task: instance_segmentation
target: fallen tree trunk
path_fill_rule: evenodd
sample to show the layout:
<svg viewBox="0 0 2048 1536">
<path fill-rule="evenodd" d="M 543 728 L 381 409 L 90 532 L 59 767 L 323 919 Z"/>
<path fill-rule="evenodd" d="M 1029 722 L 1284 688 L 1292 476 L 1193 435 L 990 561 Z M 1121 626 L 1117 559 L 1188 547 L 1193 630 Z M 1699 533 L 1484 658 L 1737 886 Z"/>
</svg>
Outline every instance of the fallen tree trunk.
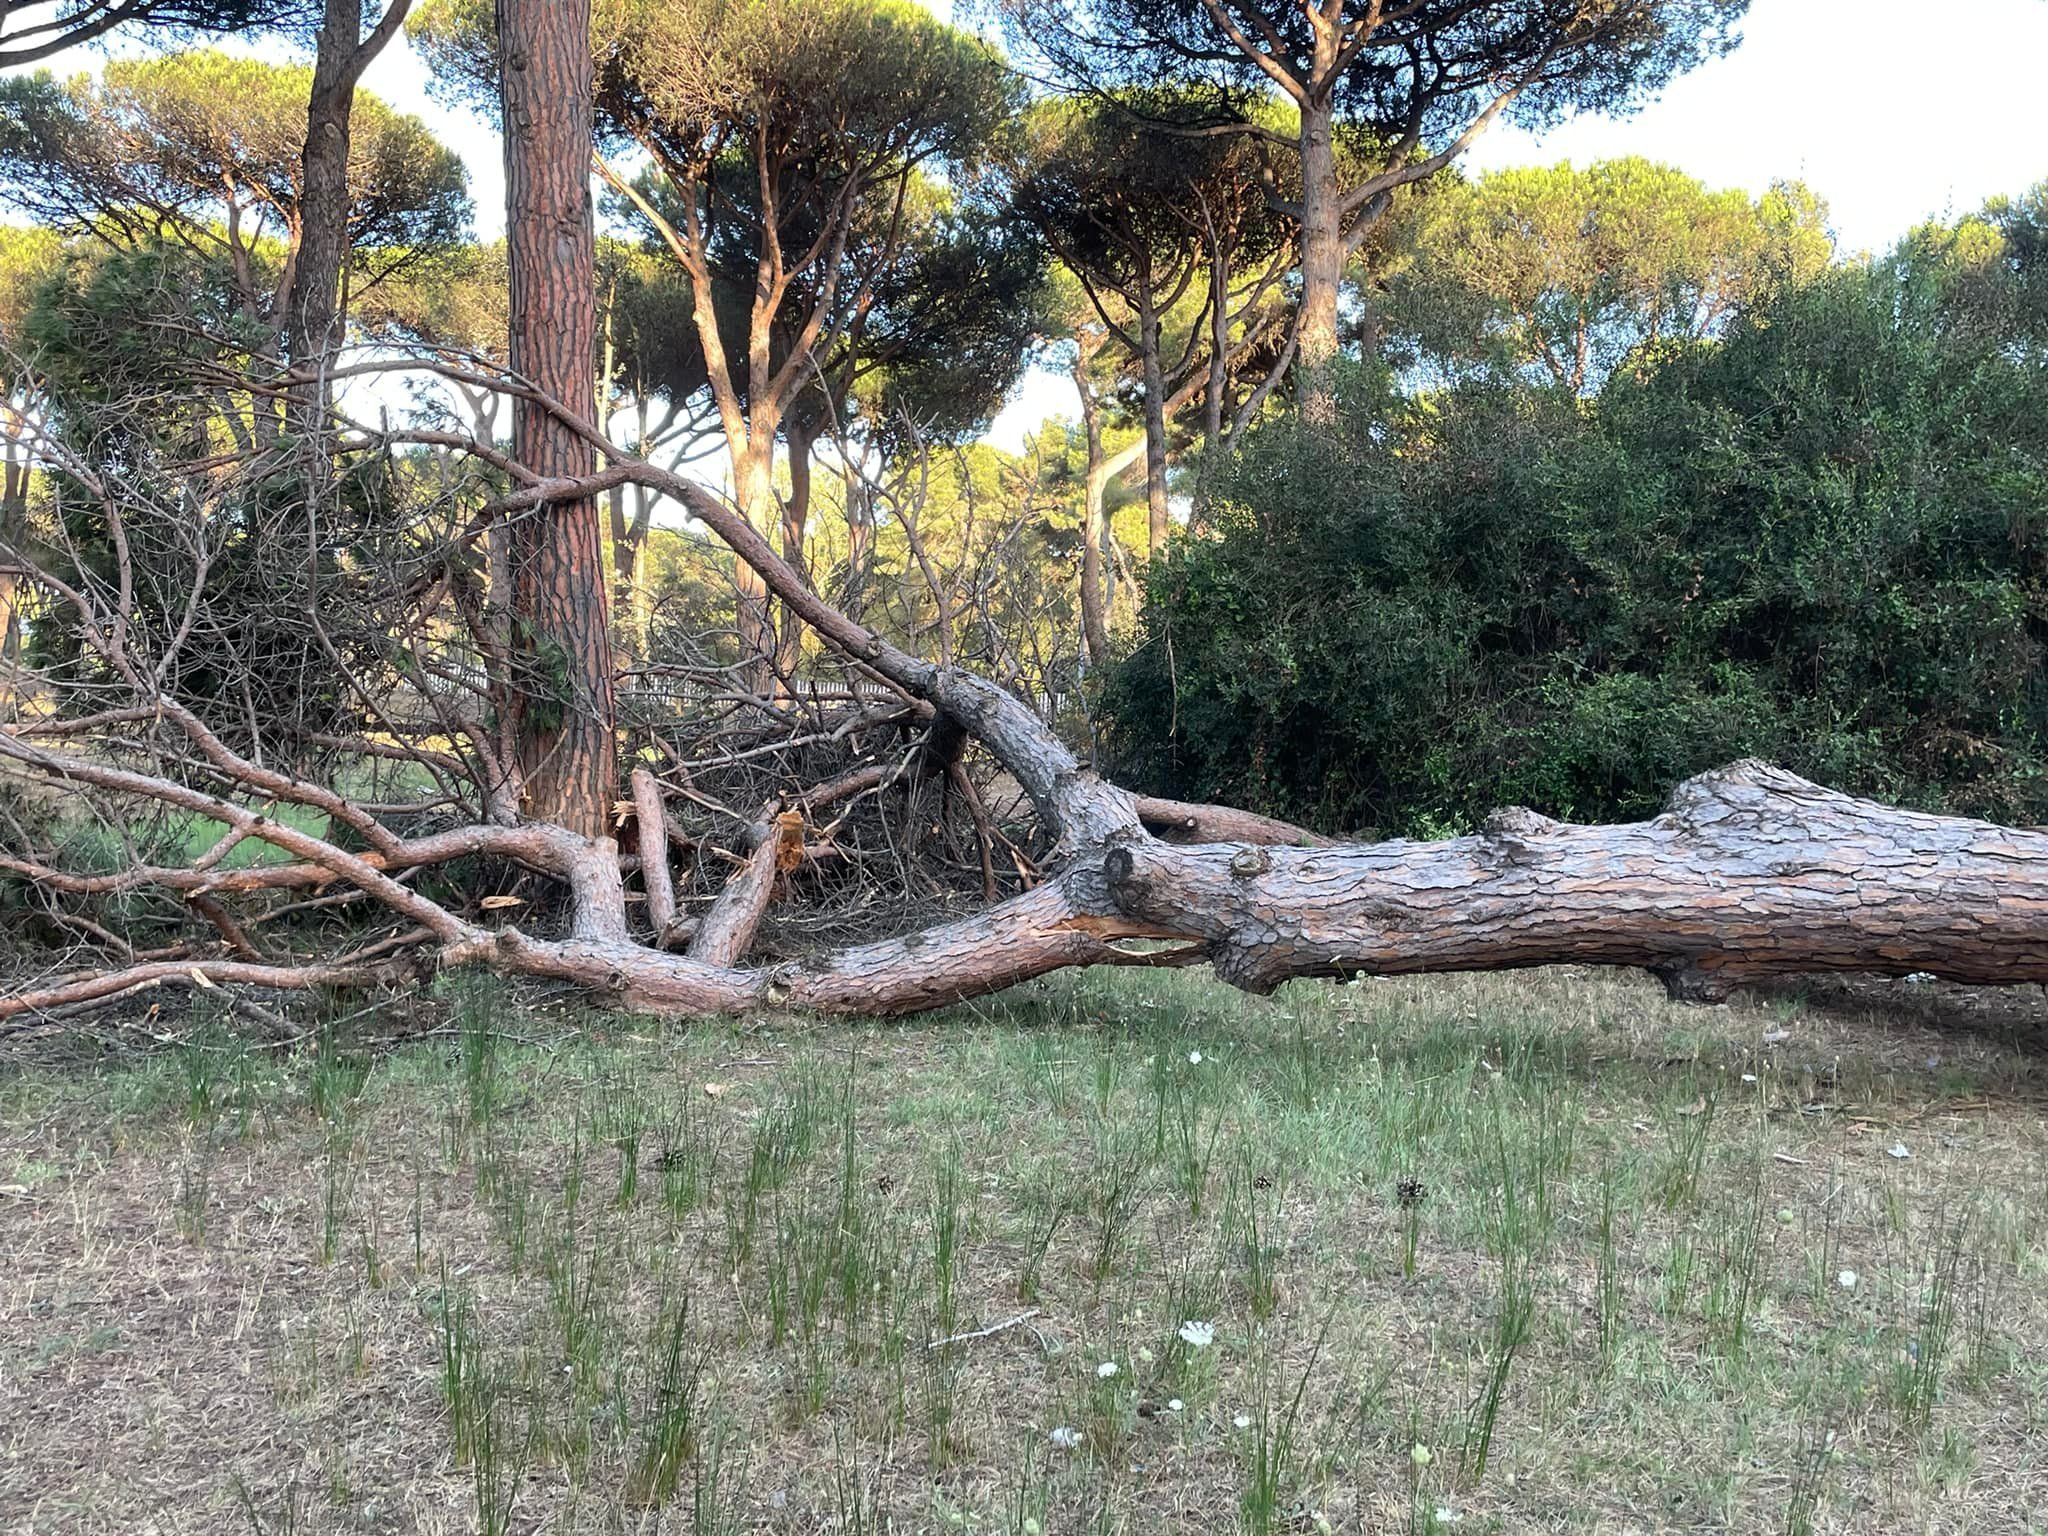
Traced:
<svg viewBox="0 0 2048 1536">
<path fill-rule="evenodd" d="M 1133 826 L 1060 879 L 961 922 L 800 964 L 753 972 L 681 964 L 630 946 L 591 946 L 575 952 L 519 937 L 501 962 L 610 991 L 634 1006 L 660 1012 L 736 1012 L 770 1002 L 825 1012 L 893 1014 L 940 1006 L 1066 967 L 1098 963 L 1176 965 L 1211 959 L 1221 980 L 1262 993 L 1291 978 L 1505 969 L 1562 963 L 1638 967 L 1655 972 L 1678 998 L 1715 1002 L 1745 982 L 1820 972 L 1926 973 L 1979 985 L 2048 981 L 2048 834 L 1894 809 L 1839 794 L 1762 763 L 1741 762 L 1685 782 L 1659 818 L 1622 826 L 1571 826 L 1516 809 L 1496 814 L 1481 833 L 1453 840 L 1299 847 L 1170 844 Z M 1122 940 L 1178 940 L 1166 950 L 1128 951 Z"/>
<path fill-rule="evenodd" d="M 0 757 L 68 793 L 161 805 L 219 822 L 224 838 L 193 863 L 84 876 L 11 851 L 0 866 L 74 900 L 156 886 L 214 902 L 213 924 L 236 957 L 184 968 L 195 984 L 334 985 L 336 971 L 265 957 L 219 900 L 299 887 L 350 886 L 406 924 L 403 946 L 430 946 L 438 962 L 571 981 L 631 1007 L 668 1014 L 733 1014 L 772 1004 L 835 1013 L 892 1014 L 938 1007 L 1069 966 L 1213 964 L 1222 980 L 1264 992 L 1291 978 L 1515 968 L 1562 962 L 1650 968 L 1681 996 L 1713 1000 L 1746 981 L 1823 971 L 1925 972 L 1968 983 L 2048 982 L 2048 833 L 1896 810 L 1833 792 L 1757 762 L 1738 763 L 1682 784 L 1661 816 L 1629 826 L 1569 826 L 1518 809 L 1497 813 L 1477 835 L 1440 842 L 1324 843 L 1285 823 L 1227 808 L 1142 799 L 1100 779 L 1020 700 L 983 678 L 910 655 L 820 599 L 736 511 L 679 475 L 610 451 L 607 468 L 581 480 L 530 480 L 492 510 L 503 516 L 632 481 L 677 499 L 830 646 L 983 746 L 1026 793 L 1055 845 L 1040 883 L 969 917 L 804 960 L 742 965 L 777 880 L 806 855 L 799 812 L 759 828 L 752 856 L 698 924 L 688 955 L 667 949 L 682 931 L 666 866 L 669 824 L 651 775 L 633 778 L 639 859 L 657 940 L 634 937 L 617 844 L 490 807 L 483 822 L 408 840 L 383 824 L 369 806 L 241 755 L 159 685 L 91 595 L 34 570 L 137 699 L 118 718 L 156 722 L 204 766 L 193 783 L 68 749 L 74 727 L 30 721 L 0 726 Z M 494 927 L 430 897 L 407 872 L 473 854 L 504 858 L 554 877 L 569 893 L 566 938 Z M 180 974 L 134 966 L 27 986 L 0 998 L 0 1019 L 52 1014 Z M 316 810 L 369 846 L 356 852 L 272 812 L 280 804 Z M 796 800 L 809 806 L 886 781 L 890 771 L 873 764 Z M 239 841 L 265 844 L 292 862 L 228 871 L 217 863 Z M 383 949 L 348 956 L 351 977 Z"/>
<path fill-rule="evenodd" d="M 2048 833 L 1894 809 L 1827 790 L 1760 762 L 1741 762 L 1684 782 L 1657 819 L 1623 826 L 1565 825 L 1520 809 L 1496 813 L 1478 835 L 1434 843 L 1396 842 L 1323 848 L 1178 848 L 1131 842 L 1107 851 L 1105 872 L 1117 910 L 1210 944 L 1219 976 L 1256 992 L 1292 977 L 1503 969 L 1561 963 L 1642 967 L 1659 975 L 1676 996 L 1714 1001 L 1748 980 L 1818 972 L 1930 973 L 1959 982 L 1993 984 L 2048 981 Z"/>
<path fill-rule="evenodd" d="M 1496 814 L 1479 834 L 1445 841 L 1297 846 L 1170 844 L 1147 833 L 1136 817 L 1057 879 L 965 919 L 806 962 L 747 968 L 706 956 L 676 956 L 630 938 L 622 904 L 603 891 L 617 863 L 590 856 L 590 844 L 555 828 L 503 829 L 503 848 L 544 867 L 555 863 L 579 885 L 578 934 L 560 941 L 466 925 L 441 948 L 443 965 L 483 964 L 505 972 L 572 981 L 638 1010 L 679 1015 L 737 1013 L 772 1004 L 827 1013 L 904 1014 L 969 999 L 1057 969 L 1094 964 L 1177 966 L 1211 959 L 1221 980 L 1261 993 L 1291 978 L 1499 969 L 1566 963 L 1648 968 L 1682 998 L 1716 1001 L 1744 982 L 1819 972 L 1927 973 L 1982 985 L 2048 981 L 2048 833 L 1899 810 L 1842 795 L 1761 763 L 1742 762 L 1686 782 L 1657 819 L 1623 826 L 1570 826 L 1516 809 Z M 0 1018 L 114 996 L 165 967 L 84 979 L 0 1000 Z M 289 970 L 216 965 L 207 980 L 290 986 Z M 1125 949 L 1130 940 L 1173 941 L 1167 948 Z M 1133 805 L 1122 792 L 1095 780 L 1094 790 Z"/>
</svg>

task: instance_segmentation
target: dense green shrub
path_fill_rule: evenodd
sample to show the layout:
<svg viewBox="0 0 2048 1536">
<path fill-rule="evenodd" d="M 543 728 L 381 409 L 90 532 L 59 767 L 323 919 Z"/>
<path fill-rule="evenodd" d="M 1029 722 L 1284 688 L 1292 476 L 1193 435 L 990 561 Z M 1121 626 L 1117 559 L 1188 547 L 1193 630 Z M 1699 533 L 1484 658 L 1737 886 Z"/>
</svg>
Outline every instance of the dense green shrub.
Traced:
<svg viewBox="0 0 2048 1536">
<path fill-rule="evenodd" d="M 1918 234 L 1885 262 L 1836 269 L 1737 322 L 1722 340 L 1636 356 L 1591 403 L 1515 383 L 1488 383 L 1425 399 L 1359 390 L 1334 431 L 1280 418 L 1252 435 L 1205 509 L 1215 537 L 1180 540 L 1151 570 L 1139 639 L 1106 694 L 1108 758 L 1126 779 L 1180 795 L 1244 802 L 1328 827 L 1427 833 L 1468 826 L 1495 804 L 1518 803 L 1577 820 L 1650 814 L 1679 778 L 1741 755 L 1763 756 L 1832 785 L 1892 800 L 2023 822 L 2048 821 L 2048 611 L 2048 345 L 2039 194 L 2032 204 Z"/>
</svg>

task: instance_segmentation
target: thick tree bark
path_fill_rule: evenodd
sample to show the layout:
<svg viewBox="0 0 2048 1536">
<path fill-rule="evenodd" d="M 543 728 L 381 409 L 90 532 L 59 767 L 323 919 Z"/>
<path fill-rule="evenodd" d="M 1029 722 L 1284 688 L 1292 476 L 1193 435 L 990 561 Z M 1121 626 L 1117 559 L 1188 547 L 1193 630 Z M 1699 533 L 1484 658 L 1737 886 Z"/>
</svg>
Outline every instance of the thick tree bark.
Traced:
<svg viewBox="0 0 2048 1536">
<path fill-rule="evenodd" d="M 506 165 L 511 369 L 572 416 L 587 422 L 594 413 L 594 236 L 589 181 L 592 135 L 589 0 L 497 0 Z M 599 508 L 593 495 L 539 505 L 513 523 L 513 605 L 529 675 L 521 704 L 518 747 L 528 814 L 595 839 L 605 835 L 616 782 L 613 670 Z M 514 458 L 548 478 L 586 479 L 596 461 L 591 441 L 544 402 L 520 398 L 514 411 Z"/>
<path fill-rule="evenodd" d="M 1393 842 L 1314 849 L 1170 849 L 1131 843 L 1110 850 L 1104 864 L 1116 910 L 1212 943 L 1221 976 L 1257 991 L 1294 976 L 1502 969 L 1559 963 L 1635 966 L 1655 971 L 1678 996 L 1716 1000 L 1744 982 L 1814 972 L 1930 973 L 1965 983 L 2002 984 L 2048 979 L 2048 834 L 1889 808 L 1830 791 L 1760 762 L 1741 762 L 1682 783 L 1657 819 L 1624 826 L 1570 826 L 1519 809 L 1497 812 L 1479 835 L 1435 843 Z"/>
</svg>

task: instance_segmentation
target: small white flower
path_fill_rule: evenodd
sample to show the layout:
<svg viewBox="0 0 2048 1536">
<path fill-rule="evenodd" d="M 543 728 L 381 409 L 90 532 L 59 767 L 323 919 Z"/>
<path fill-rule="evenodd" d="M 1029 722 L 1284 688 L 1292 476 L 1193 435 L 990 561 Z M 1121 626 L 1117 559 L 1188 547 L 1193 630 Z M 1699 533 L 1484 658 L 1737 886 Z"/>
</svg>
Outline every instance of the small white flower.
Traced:
<svg viewBox="0 0 2048 1536">
<path fill-rule="evenodd" d="M 1178 1398 L 1174 1398 L 1169 1400 L 1167 1407 L 1170 1412 L 1178 1413 L 1183 1411 L 1185 1406 L 1183 1400 Z"/>
<path fill-rule="evenodd" d="M 1178 1331 L 1178 1336 L 1191 1347 L 1198 1350 L 1208 1347 L 1214 1342 L 1215 1328 L 1213 1322 L 1190 1320 L 1184 1320 Z"/>
<path fill-rule="evenodd" d="M 1435 1523 L 1446 1525 L 1454 1525 L 1462 1522 L 1463 1516 L 1446 1506 L 1438 1506 L 1435 1511 Z"/>
<path fill-rule="evenodd" d="M 1895 1159 L 1907 1159 L 1911 1157 L 1911 1153 L 1904 1143 L 1900 1142 L 1892 1145 L 1888 1150 L 1888 1155 Z"/>
<path fill-rule="evenodd" d="M 1061 1425 L 1054 1428 L 1049 1432 L 1049 1438 L 1056 1447 L 1066 1450 L 1078 1448 L 1082 1442 L 1082 1435 L 1078 1430 L 1070 1426 Z"/>
<path fill-rule="evenodd" d="M 1233 1418 L 1233 1425 L 1240 1430 L 1249 1428 L 1252 1421 L 1248 1414 L 1240 1413 Z"/>
<path fill-rule="evenodd" d="M 1141 1346 L 1136 1352 L 1138 1360 L 1143 1363 L 1151 1363 L 1154 1358 L 1153 1352 L 1147 1347 Z"/>
<path fill-rule="evenodd" d="M 1742 1073 L 1742 1081 L 1746 1084 L 1755 1084 L 1758 1080 L 1757 1074 L 1752 1073 Z"/>
<path fill-rule="evenodd" d="M 1190 1065 L 1200 1065 L 1203 1059 L 1203 1055 L 1201 1051 L 1197 1050 L 1188 1051 L 1187 1060 Z"/>
<path fill-rule="evenodd" d="M 1844 1290 L 1852 1290 L 1857 1286 L 1859 1279 L 1857 1272 L 1852 1269 L 1843 1269 L 1838 1276 L 1838 1283 Z"/>
<path fill-rule="evenodd" d="M 1114 1377 L 1118 1372 L 1118 1365 L 1113 1361 L 1105 1360 L 1098 1365 L 1096 1373 L 1100 1379 L 1107 1379 Z"/>
<path fill-rule="evenodd" d="M 1932 973 L 1917 971 L 1906 975 L 1902 979 L 1906 984 L 1923 985 L 1935 981 L 1936 977 Z"/>
<path fill-rule="evenodd" d="M 1416 1444 L 1411 1451 L 1411 1463 L 1418 1468 L 1426 1468 L 1433 1462 L 1433 1456 L 1429 1448 L 1420 1444 Z"/>
</svg>

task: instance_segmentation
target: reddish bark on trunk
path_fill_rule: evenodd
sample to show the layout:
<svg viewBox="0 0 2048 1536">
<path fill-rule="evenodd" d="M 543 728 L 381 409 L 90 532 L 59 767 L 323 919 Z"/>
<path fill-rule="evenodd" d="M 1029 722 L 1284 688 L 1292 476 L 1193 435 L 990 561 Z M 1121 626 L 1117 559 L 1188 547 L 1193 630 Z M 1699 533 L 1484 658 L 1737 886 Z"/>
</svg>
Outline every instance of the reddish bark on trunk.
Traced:
<svg viewBox="0 0 2048 1536">
<path fill-rule="evenodd" d="M 594 232 L 589 184 L 592 130 L 589 0 L 497 0 L 505 142 L 510 321 L 508 357 L 512 370 L 580 421 L 594 416 Z M 599 506 L 593 496 L 542 504 L 514 522 L 512 603 L 528 675 L 522 680 L 518 740 L 527 814 L 594 838 L 606 835 L 616 780 L 612 657 Z M 518 400 L 514 412 L 514 458 L 542 477 L 589 476 L 596 464 L 593 443 L 539 402 Z"/>
</svg>

